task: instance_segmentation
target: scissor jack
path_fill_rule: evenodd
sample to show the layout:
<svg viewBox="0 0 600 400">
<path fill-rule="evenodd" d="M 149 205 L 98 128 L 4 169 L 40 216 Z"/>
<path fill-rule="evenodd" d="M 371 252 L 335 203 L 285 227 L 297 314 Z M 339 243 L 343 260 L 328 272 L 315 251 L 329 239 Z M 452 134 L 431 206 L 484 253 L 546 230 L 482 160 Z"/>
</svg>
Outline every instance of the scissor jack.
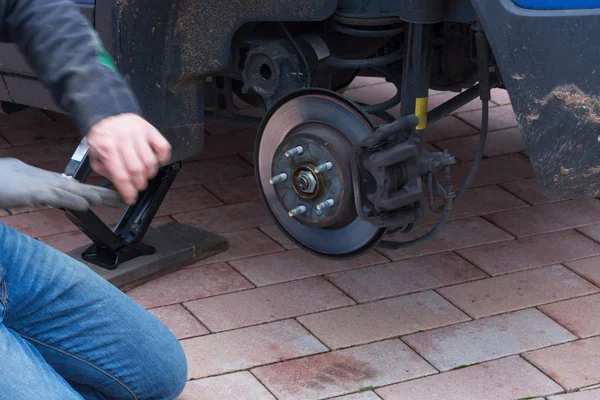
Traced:
<svg viewBox="0 0 600 400">
<path fill-rule="evenodd" d="M 170 270 L 179 265 L 184 265 L 223 251 L 227 248 L 226 240 L 210 233 L 174 222 L 156 229 L 149 228 L 151 223 L 182 166 L 181 160 L 160 168 L 155 178 L 150 181 L 146 190 L 140 194 L 136 203 L 127 208 L 114 229 L 109 228 L 91 209 L 84 212 L 64 210 L 68 218 L 85 234 L 92 240 L 93 244 L 89 247 L 75 250 L 69 254 L 79 259 L 117 286 L 131 285 Z M 63 173 L 67 177 L 85 182 L 92 172 L 88 155 L 88 143 L 84 137 L 69 161 Z"/>
</svg>

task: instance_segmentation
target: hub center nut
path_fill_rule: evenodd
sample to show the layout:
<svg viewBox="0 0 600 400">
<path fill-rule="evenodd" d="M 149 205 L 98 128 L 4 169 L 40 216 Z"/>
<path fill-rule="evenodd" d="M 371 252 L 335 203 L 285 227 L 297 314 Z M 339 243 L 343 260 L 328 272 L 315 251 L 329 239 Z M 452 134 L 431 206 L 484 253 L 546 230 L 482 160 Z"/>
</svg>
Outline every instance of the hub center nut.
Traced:
<svg viewBox="0 0 600 400">
<path fill-rule="evenodd" d="M 309 171 L 300 171 L 296 180 L 296 184 L 299 190 L 305 193 L 314 193 L 316 189 L 317 185 L 317 181 L 313 174 Z"/>
</svg>

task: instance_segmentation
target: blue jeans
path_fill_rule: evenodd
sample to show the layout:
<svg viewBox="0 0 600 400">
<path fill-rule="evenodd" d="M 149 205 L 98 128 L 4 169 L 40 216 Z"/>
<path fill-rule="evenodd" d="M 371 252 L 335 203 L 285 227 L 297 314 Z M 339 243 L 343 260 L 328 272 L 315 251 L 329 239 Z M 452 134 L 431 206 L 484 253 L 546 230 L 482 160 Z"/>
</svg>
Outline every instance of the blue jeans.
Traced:
<svg viewBox="0 0 600 400">
<path fill-rule="evenodd" d="M 0 223 L 0 400 L 133 399 L 173 399 L 182 392 L 187 378 L 187 364 L 181 345 L 166 327 L 127 296 L 82 264 L 55 250 Z"/>
</svg>

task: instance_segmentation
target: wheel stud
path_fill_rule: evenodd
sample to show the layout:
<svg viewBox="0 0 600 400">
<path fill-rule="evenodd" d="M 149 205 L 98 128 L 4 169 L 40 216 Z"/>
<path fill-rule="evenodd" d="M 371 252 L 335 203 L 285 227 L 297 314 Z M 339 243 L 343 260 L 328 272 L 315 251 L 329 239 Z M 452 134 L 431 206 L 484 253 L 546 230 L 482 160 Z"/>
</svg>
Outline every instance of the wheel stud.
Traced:
<svg viewBox="0 0 600 400">
<path fill-rule="evenodd" d="M 314 169 L 315 173 L 319 174 L 320 173 L 326 172 L 332 169 L 333 168 L 333 164 L 330 162 L 326 162 L 318 166 Z"/>
<path fill-rule="evenodd" d="M 285 152 L 285 156 L 288 157 L 288 158 L 293 156 L 302 154 L 304 151 L 303 147 L 301 146 L 297 146 Z"/>
<path fill-rule="evenodd" d="M 333 199 L 329 199 L 316 205 L 317 210 L 321 211 L 321 210 L 334 206 L 334 204 L 335 204 Z"/>
<path fill-rule="evenodd" d="M 271 185 L 283 182 L 287 180 L 287 174 L 285 173 L 281 173 L 271 178 L 269 181 Z"/>
<path fill-rule="evenodd" d="M 289 211 L 288 214 L 290 217 L 294 217 L 301 214 L 305 213 L 307 210 L 306 206 L 302 205 L 299 206 Z"/>
</svg>

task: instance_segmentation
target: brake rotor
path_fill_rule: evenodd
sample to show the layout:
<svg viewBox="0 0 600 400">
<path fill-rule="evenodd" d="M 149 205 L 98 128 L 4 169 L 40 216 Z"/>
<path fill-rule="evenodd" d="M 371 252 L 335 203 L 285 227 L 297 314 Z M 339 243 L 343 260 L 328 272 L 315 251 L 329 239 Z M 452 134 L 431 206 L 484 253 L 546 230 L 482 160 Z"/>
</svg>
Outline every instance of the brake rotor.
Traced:
<svg viewBox="0 0 600 400">
<path fill-rule="evenodd" d="M 352 102 L 340 95 L 325 89 L 301 89 L 280 100 L 265 117 L 258 133 L 255 155 L 256 175 L 261 194 L 268 208 L 280 227 L 293 241 L 317 255 L 335 258 L 345 258 L 358 256 L 373 247 L 381 238 L 385 232 L 358 217 L 354 203 L 351 175 L 352 147 L 373 133 L 374 128 L 365 114 Z"/>
</svg>

